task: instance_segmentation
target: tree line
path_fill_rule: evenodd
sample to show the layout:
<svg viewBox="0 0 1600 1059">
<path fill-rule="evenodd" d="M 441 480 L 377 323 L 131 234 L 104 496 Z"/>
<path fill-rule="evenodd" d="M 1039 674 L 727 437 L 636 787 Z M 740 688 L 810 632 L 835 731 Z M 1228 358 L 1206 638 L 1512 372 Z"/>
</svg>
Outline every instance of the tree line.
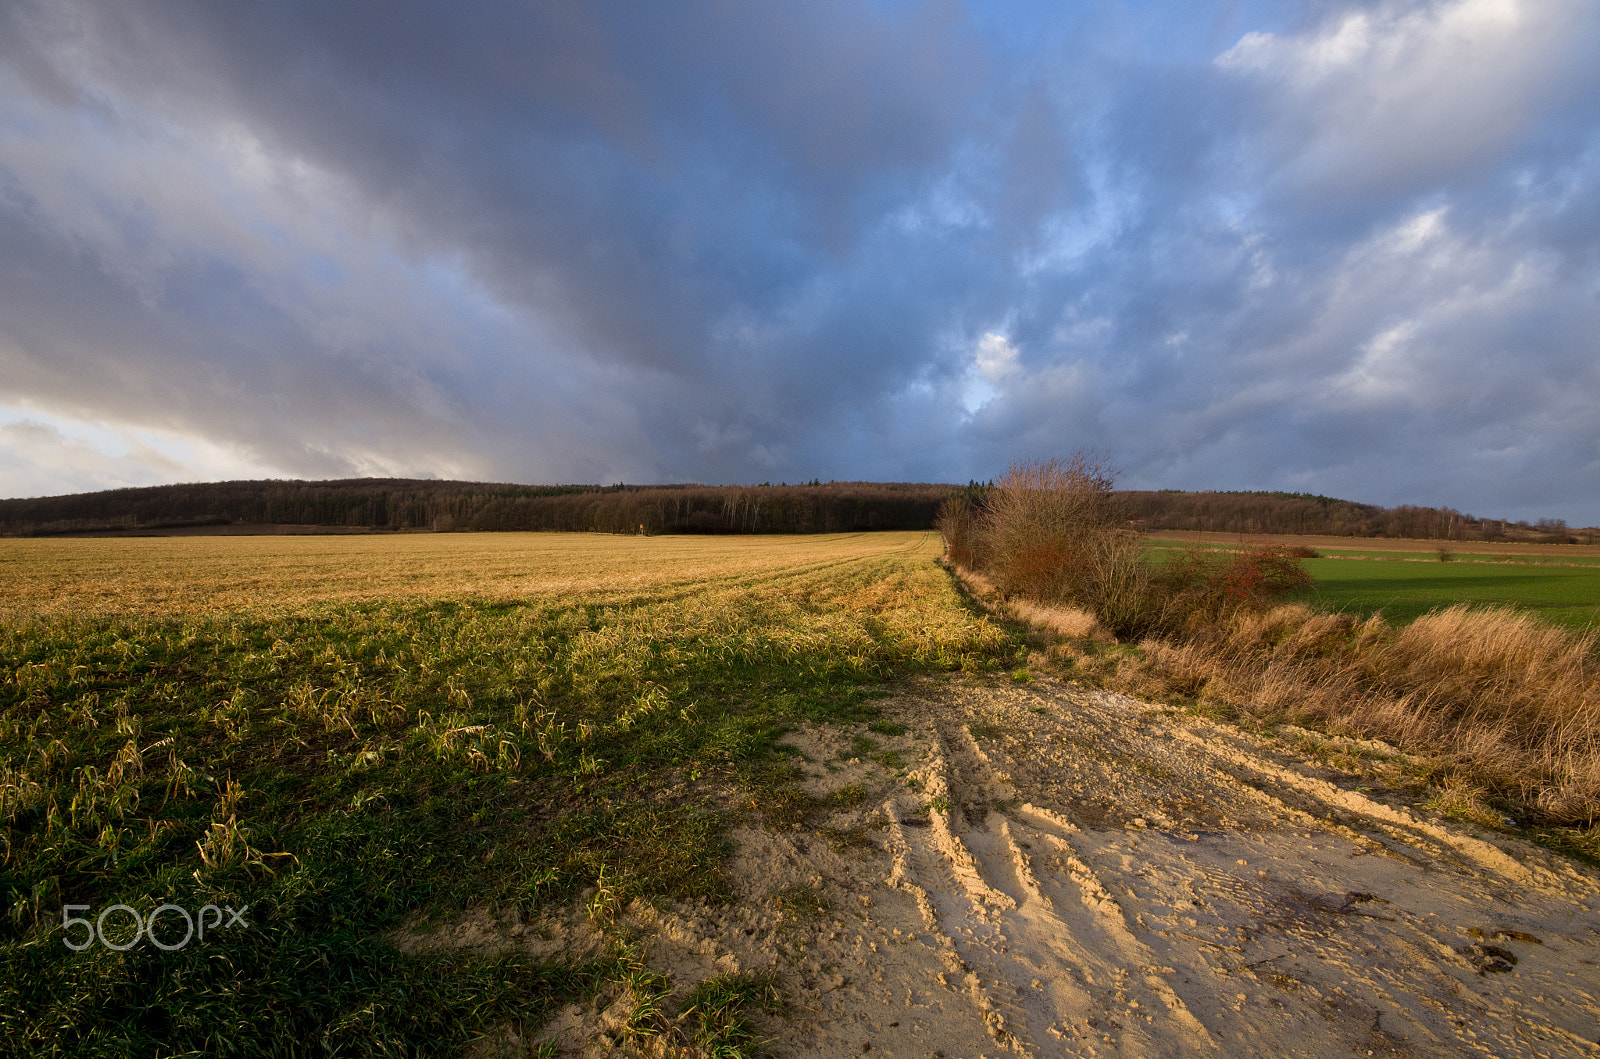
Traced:
<svg viewBox="0 0 1600 1059">
<path fill-rule="evenodd" d="M 1134 528 L 1202 531 L 1247 534 L 1296 534 L 1464 541 L 1506 540 L 1560 543 L 1593 543 L 1600 538 L 1600 531 L 1569 528 L 1562 519 L 1541 519 L 1534 523 L 1481 518 L 1447 507 L 1430 507 L 1405 504 L 1387 507 L 1304 493 L 1264 492 L 1191 492 L 1165 490 L 1118 492 L 1124 513 Z"/>
<path fill-rule="evenodd" d="M 404 479 L 350 479 L 331 481 L 266 480 L 169 485 L 40 498 L 0 500 L 0 535 L 30 536 L 104 532 L 147 532 L 229 525 L 295 525 L 381 531 L 557 531 L 629 533 L 803 533 L 930 529 L 944 500 L 953 495 L 980 497 L 986 485 L 844 482 L 742 486 L 662 485 L 528 485 Z M 1600 531 L 1571 529 L 1558 519 L 1530 523 L 1478 518 L 1452 509 L 1401 505 L 1390 508 L 1310 494 L 1273 492 L 1192 492 L 1166 490 L 1115 492 L 1116 505 L 1127 526 L 1143 530 L 1176 529 L 1248 534 L 1306 534 L 1458 540 L 1600 541 Z"/>
<path fill-rule="evenodd" d="M 591 531 L 621 533 L 806 533 L 928 529 L 952 487 L 932 484 L 840 482 L 749 486 L 653 485 L 569 485 L 541 486 L 402 479 L 355 479 L 334 481 L 244 481 L 131 488 L 47 498 L 0 500 L 0 534 L 27 536 L 252 524 L 357 528 L 378 531 Z"/>
</svg>

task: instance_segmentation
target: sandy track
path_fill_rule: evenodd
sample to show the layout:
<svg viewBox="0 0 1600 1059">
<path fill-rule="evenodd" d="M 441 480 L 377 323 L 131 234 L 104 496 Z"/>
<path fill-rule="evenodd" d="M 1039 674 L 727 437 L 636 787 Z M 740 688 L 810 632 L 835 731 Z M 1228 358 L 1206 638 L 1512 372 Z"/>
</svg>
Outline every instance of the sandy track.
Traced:
<svg viewBox="0 0 1600 1059">
<path fill-rule="evenodd" d="M 998 1039 L 1021 1054 L 1244 1055 L 1446 1054 L 1533 1055 L 1592 1053 L 1600 1030 L 1600 921 L 1595 880 L 1536 850 L 1496 844 L 1349 790 L 1236 731 L 1193 718 L 1164 715 L 1130 698 L 1047 683 L 1024 689 L 969 685 L 901 703 L 904 715 L 934 736 L 925 771 L 931 800 L 948 790 L 949 812 L 934 808 L 926 831 L 892 830 L 891 843 L 911 867 L 904 882 L 927 891 L 939 927 L 978 976 L 975 984 L 1007 1017 Z"/>
<path fill-rule="evenodd" d="M 807 786 L 818 796 L 847 792 L 859 803 L 813 829 L 739 829 L 731 873 L 742 900 L 732 905 L 634 906 L 619 923 L 685 992 L 707 974 L 775 968 L 792 1010 L 763 1024 L 776 1055 L 995 1056 L 1555 1056 L 1600 1054 L 1600 878 L 1529 845 L 1375 797 L 1359 780 L 1293 756 L 1279 743 L 1123 696 L 1050 681 L 946 679 L 915 683 L 883 707 L 907 732 L 853 743 L 861 733 L 811 727 L 788 738 L 806 758 Z M 556 1024 L 573 1052 L 649 1052 L 662 1042 L 617 1040 L 628 997 L 565 1012 Z"/>
</svg>

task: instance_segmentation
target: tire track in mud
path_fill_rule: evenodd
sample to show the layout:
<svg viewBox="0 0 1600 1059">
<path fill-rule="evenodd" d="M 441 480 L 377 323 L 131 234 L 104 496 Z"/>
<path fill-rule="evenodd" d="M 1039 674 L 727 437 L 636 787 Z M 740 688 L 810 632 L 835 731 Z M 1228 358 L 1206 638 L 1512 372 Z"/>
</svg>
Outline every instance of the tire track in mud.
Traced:
<svg viewBox="0 0 1600 1059">
<path fill-rule="evenodd" d="M 1011 814 L 987 806 L 1017 803 L 1014 791 L 990 769 L 967 729 L 941 725 L 937 731 L 938 749 L 929 764 L 927 789 L 937 806 L 943 798 L 949 808 L 931 808 L 928 840 L 907 839 L 907 860 L 930 874 L 936 920 L 969 970 L 968 987 L 994 1027 L 996 1039 L 1021 1054 L 1101 1055 L 1105 1044 L 1121 1050 L 1126 1037 L 1141 1055 L 1192 1054 L 1211 1045 L 1204 1028 L 1160 977 L 1147 950 L 1129 930 L 1119 907 L 1079 857 L 1071 842 L 1072 824 L 1030 804 Z M 1065 865 L 1069 882 L 1043 884 L 1035 867 L 1035 852 L 1058 863 L 1046 865 L 1045 877 L 1053 880 Z"/>
<path fill-rule="evenodd" d="M 920 794 L 898 793 L 886 803 L 897 886 L 916 891 L 929 930 L 940 932 L 996 1042 L 1022 1055 L 1519 1055 L 1600 1054 L 1600 930 L 1594 879 L 1563 861 L 1511 839 L 1501 845 L 1339 786 L 1247 734 L 1192 717 L 1162 716 L 1135 699 L 1048 682 L 1024 688 L 963 680 L 897 702 L 895 714 L 926 732 L 927 757 L 916 774 Z M 903 820 L 926 805 L 928 827 L 904 827 Z"/>
</svg>

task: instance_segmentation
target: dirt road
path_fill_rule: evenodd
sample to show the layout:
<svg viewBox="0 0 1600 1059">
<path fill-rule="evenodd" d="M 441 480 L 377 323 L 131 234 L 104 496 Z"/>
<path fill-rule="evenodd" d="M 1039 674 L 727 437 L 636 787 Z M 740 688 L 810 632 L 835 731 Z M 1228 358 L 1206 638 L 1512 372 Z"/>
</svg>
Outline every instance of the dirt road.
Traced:
<svg viewBox="0 0 1600 1059">
<path fill-rule="evenodd" d="M 1363 780 L 1319 766 L 1286 745 L 1136 700 L 1049 680 L 955 679 L 917 683 L 884 707 L 906 732 L 890 736 L 814 728 L 793 735 L 814 794 L 856 804 L 814 829 L 739 831 L 733 873 L 744 901 L 734 906 L 633 907 L 623 926 L 645 940 L 651 963 L 687 984 L 714 972 L 776 968 L 792 1012 L 763 1026 L 775 1055 L 1000 1056 L 1547 1056 L 1600 1054 L 1600 878 L 1524 843 L 1385 800 Z M 587 1051 L 604 1044 L 605 1012 L 569 1011 L 563 1041 Z M 1345 743 L 1341 751 L 1379 761 L 1382 746 Z"/>
</svg>

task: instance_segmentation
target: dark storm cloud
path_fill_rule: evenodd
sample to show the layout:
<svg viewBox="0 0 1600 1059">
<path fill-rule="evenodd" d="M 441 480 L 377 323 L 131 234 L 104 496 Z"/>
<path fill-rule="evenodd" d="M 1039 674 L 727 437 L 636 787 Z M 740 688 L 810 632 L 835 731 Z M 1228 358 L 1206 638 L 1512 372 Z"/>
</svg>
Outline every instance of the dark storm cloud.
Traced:
<svg viewBox="0 0 1600 1059">
<path fill-rule="evenodd" d="M 0 409 L 0 449 L 39 469 L 58 437 L 63 488 L 132 475 L 133 454 L 94 479 L 71 424 L 161 431 L 223 447 L 265 474 L 411 473 L 535 480 L 709 480 L 989 477 L 1011 460 L 1091 445 L 1112 450 L 1133 485 L 1306 489 L 1386 502 L 1448 503 L 1486 514 L 1600 521 L 1600 347 L 1600 83 L 1587 58 L 1600 50 L 1600 14 L 1582 1 L 1219 6 L 1174 17 L 1167 5 L 886 3 L 731 4 L 55 3 L 9 4 L 0 18 Z M 171 479 L 176 457 L 149 457 L 147 479 Z M 33 488 L 36 470 L 0 489 Z"/>
<path fill-rule="evenodd" d="M 562 321 L 592 356 L 673 368 L 696 359 L 708 321 L 732 303 L 767 311 L 818 267 L 817 256 L 895 193 L 898 174 L 937 159 L 958 101 L 949 88 L 973 81 L 972 62 L 948 36 L 952 18 L 931 10 L 892 24 L 837 5 L 784 5 L 762 15 L 754 5 L 648 6 L 548 4 L 441 6 L 374 4 L 162 5 L 103 15 L 93 30 L 96 57 L 123 92 L 162 100 L 182 117 L 216 96 L 210 119 L 241 121 L 273 151 L 302 156 L 353 181 L 365 206 L 385 214 L 425 251 L 463 252 L 479 280 L 504 299 Z M 129 57 L 121 46 L 131 36 L 147 46 Z"/>
</svg>

